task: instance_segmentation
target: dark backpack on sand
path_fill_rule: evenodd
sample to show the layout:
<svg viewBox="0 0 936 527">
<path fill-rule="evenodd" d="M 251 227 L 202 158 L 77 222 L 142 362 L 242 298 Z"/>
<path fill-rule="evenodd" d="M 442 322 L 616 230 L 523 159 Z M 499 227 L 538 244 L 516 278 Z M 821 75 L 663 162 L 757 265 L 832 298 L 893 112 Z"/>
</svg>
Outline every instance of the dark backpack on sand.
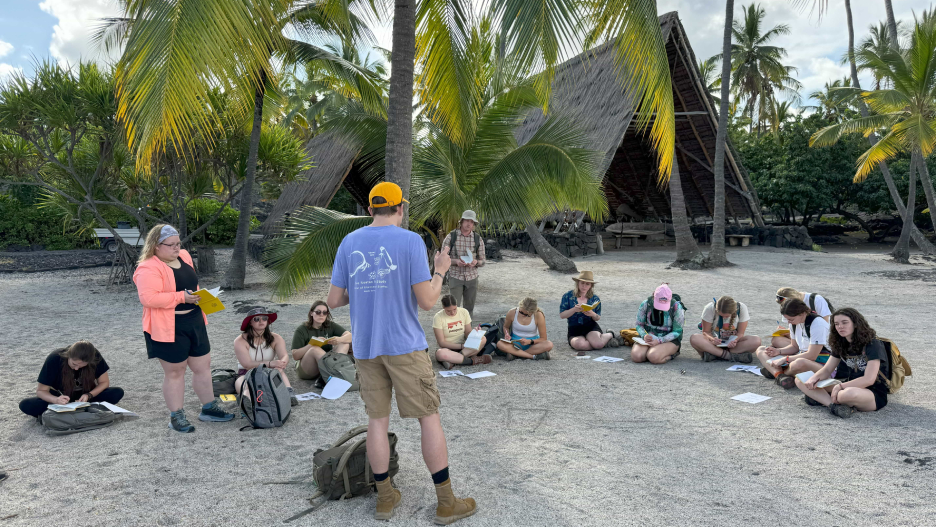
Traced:
<svg viewBox="0 0 936 527">
<path fill-rule="evenodd" d="M 55 412 L 47 409 L 40 417 L 40 421 L 48 435 L 56 436 L 76 433 L 98 429 L 112 425 L 116 419 L 116 414 L 104 406 L 99 404 L 92 403 L 88 406 L 79 408 L 74 411 L 64 412 Z"/>
<path fill-rule="evenodd" d="M 328 448 L 316 450 L 313 459 L 313 480 L 319 491 L 309 500 L 314 503 L 317 498 L 321 501 L 345 499 L 370 493 L 375 487 L 372 470 L 366 457 L 366 435 L 353 441 L 358 436 L 367 433 L 367 426 L 360 426 L 349 431 Z M 388 473 L 391 478 L 399 471 L 399 456 L 396 451 L 397 436 L 389 431 L 388 436 L 390 448 L 389 469 Z"/>
<path fill-rule="evenodd" d="M 238 406 L 253 428 L 272 428 L 282 426 L 289 416 L 291 408 L 288 389 L 280 371 L 276 369 L 269 369 L 262 364 L 244 374 L 244 387 L 237 397 Z"/>
<path fill-rule="evenodd" d="M 352 357 L 348 354 L 334 352 L 330 351 L 317 361 L 322 381 L 326 383 L 333 377 L 340 378 L 352 384 L 348 391 L 359 391 L 360 385 L 356 376 L 356 366 Z"/>
<path fill-rule="evenodd" d="M 235 388 L 236 374 L 235 370 L 225 369 L 212 369 L 212 378 L 213 392 L 215 397 L 224 394 L 235 394 L 236 392 Z"/>
</svg>

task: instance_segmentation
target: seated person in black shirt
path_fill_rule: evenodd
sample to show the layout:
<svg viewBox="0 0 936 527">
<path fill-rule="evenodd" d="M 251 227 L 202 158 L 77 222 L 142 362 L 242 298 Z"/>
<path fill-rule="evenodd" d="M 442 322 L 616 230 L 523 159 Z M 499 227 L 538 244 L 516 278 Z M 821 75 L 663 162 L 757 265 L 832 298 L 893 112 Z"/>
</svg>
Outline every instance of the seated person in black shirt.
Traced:
<svg viewBox="0 0 936 527">
<path fill-rule="evenodd" d="M 826 364 L 805 383 L 798 378 L 794 381 L 797 387 L 805 393 L 806 404 L 828 406 L 834 415 L 844 418 L 850 417 L 855 411 L 870 412 L 886 407 L 889 389 L 884 379 L 889 379 L 891 373 L 889 355 L 884 343 L 876 338 L 876 333 L 861 314 L 852 308 L 841 308 L 832 314 L 833 327 L 828 338 L 830 356 Z M 824 388 L 817 388 L 816 383 L 831 378 L 833 371 L 840 384 Z"/>
<path fill-rule="evenodd" d="M 116 405 L 124 395 L 123 389 L 110 386 L 108 373 L 109 367 L 99 352 L 89 341 L 79 341 L 67 348 L 55 350 L 46 358 L 38 377 L 37 396 L 22 400 L 19 405 L 22 412 L 34 417 L 39 417 L 47 408 L 49 404 L 66 404 L 70 402 L 107 402 Z"/>
</svg>

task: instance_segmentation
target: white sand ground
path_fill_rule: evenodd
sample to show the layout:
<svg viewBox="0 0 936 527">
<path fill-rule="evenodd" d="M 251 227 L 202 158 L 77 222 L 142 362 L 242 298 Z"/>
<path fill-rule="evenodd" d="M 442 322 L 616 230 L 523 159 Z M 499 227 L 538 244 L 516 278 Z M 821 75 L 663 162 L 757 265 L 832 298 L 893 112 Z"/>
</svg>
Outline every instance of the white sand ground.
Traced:
<svg viewBox="0 0 936 527">
<path fill-rule="evenodd" d="M 548 272 L 538 259 L 518 254 L 484 268 L 476 320 L 491 321 L 526 295 L 537 296 L 548 315 L 550 337 L 558 344 L 552 361 L 496 361 L 487 368 L 498 376 L 474 381 L 465 378 L 439 379 L 455 492 L 476 497 L 480 512 L 458 525 L 488 526 L 597 525 L 931 525 L 935 524 L 936 406 L 933 352 L 934 282 L 899 281 L 864 272 L 908 270 L 877 254 L 830 254 L 752 247 L 729 252 L 737 267 L 705 272 L 666 270 L 672 249 L 622 251 L 578 260 L 579 268 L 595 271 L 603 301 L 605 327 L 630 327 L 639 302 L 664 280 L 684 298 L 694 321 L 710 298 L 727 293 L 751 306 L 750 332 L 768 334 L 779 316 L 773 293 L 780 285 L 824 293 L 836 306 L 852 305 L 865 313 L 880 333 L 896 339 L 916 373 L 883 411 L 843 420 L 804 404 L 802 396 L 751 374 L 726 372 L 727 363 L 702 363 L 687 345 L 678 359 L 662 366 L 575 360 L 565 342 L 565 323 L 557 317 L 559 297 L 572 285 L 568 276 Z M 7 381 L 0 389 L 0 465 L 10 471 L 10 479 L 0 484 L 0 526 L 77 525 L 273 525 L 308 507 L 311 485 L 271 485 L 267 482 L 307 478 L 313 452 L 366 419 L 358 394 L 301 404 L 282 429 L 238 432 L 244 421 L 219 424 L 198 423 L 194 435 L 168 431 L 158 364 L 146 359 L 135 290 L 105 290 L 106 269 L 23 275 L 0 275 L 0 356 Z M 122 404 L 143 417 L 90 433 L 54 438 L 45 436 L 35 422 L 19 413 L 17 401 L 32 394 L 41 361 L 52 348 L 90 338 L 110 362 L 112 383 L 128 391 Z M 273 305 L 281 315 L 274 327 L 289 340 L 294 327 L 304 319 L 310 300 L 322 297 L 328 283 L 322 279 L 304 296 L 272 304 L 261 268 L 251 265 L 248 290 L 224 293 L 229 310 L 209 317 L 214 366 L 235 366 L 231 344 L 244 311 L 257 304 Z M 404 495 L 394 525 L 430 525 L 436 504 L 430 478 L 420 458 L 417 422 L 394 419 L 391 428 L 400 435 L 401 470 L 396 480 Z M 374 525 L 371 496 L 330 504 L 290 525 Z M 749 391 L 774 397 L 756 406 L 734 401 L 729 397 Z M 189 387 L 185 404 L 190 416 L 197 415 L 197 401 Z M 920 261 L 912 270 L 933 273 L 933 264 Z M 219 277 L 202 277 L 202 286 L 216 286 Z M 308 382 L 295 382 L 299 393 L 312 389 Z M 431 312 L 420 316 L 429 335 Z M 627 356 L 628 348 L 607 351 L 608 355 Z M 336 319 L 347 323 L 347 309 L 340 309 Z"/>
</svg>

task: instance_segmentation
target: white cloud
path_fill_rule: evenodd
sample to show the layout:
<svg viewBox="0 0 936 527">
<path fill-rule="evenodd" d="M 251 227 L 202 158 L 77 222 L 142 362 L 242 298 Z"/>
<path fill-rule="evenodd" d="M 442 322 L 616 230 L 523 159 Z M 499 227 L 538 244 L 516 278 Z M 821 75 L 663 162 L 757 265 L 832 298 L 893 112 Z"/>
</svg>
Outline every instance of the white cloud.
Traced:
<svg viewBox="0 0 936 527">
<path fill-rule="evenodd" d="M 10 53 L 14 50 L 14 46 L 11 44 L 0 40 L 0 57 L 4 57 Z"/>
<path fill-rule="evenodd" d="M 4 82 L 15 73 L 21 73 L 23 72 L 22 68 L 18 67 L 5 63 L 0 63 L 0 82 Z"/>
<path fill-rule="evenodd" d="M 110 61 L 117 57 L 107 57 L 92 41 L 91 37 L 104 18 L 118 16 L 119 8 L 113 0 L 43 0 L 39 5 L 41 9 L 59 20 L 54 27 L 49 52 L 61 65 L 75 65 L 81 60 Z"/>
</svg>

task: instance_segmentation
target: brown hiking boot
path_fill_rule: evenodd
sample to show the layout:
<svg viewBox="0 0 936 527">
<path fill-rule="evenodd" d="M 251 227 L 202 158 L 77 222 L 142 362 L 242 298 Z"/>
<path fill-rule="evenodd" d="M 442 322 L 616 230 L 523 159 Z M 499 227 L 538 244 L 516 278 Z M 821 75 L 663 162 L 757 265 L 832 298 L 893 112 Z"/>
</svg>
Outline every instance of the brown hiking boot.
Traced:
<svg viewBox="0 0 936 527">
<path fill-rule="evenodd" d="M 377 520 L 389 520 L 392 518 L 396 508 L 400 506 L 402 499 L 401 491 L 393 487 L 391 477 L 384 480 L 376 482 L 378 495 L 376 505 L 376 509 L 374 517 Z"/>
<path fill-rule="evenodd" d="M 751 352 L 744 352 L 740 353 L 730 353 L 730 360 L 736 362 L 749 364 L 753 362 L 753 356 Z"/>
<path fill-rule="evenodd" d="M 477 508 L 475 500 L 471 498 L 459 499 L 454 496 L 451 486 L 451 482 L 449 478 L 444 483 L 435 485 L 438 502 L 434 522 L 439 525 L 448 525 L 460 519 L 466 518 L 472 515 L 476 512 Z"/>
<path fill-rule="evenodd" d="M 490 355 L 483 355 L 479 356 L 475 356 L 471 357 L 472 365 L 487 364 L 491 364 L 492 360 Z"/>
</svg>

